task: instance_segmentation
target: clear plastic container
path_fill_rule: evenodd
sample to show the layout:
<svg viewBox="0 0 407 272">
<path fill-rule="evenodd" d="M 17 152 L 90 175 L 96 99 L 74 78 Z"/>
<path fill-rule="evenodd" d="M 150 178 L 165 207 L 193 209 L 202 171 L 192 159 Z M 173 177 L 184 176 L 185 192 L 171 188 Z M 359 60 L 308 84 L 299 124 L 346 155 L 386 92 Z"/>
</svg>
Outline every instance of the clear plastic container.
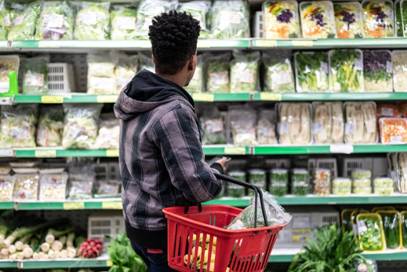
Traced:
<svg viewBox="0 0 407 272">
<path fill-rule="evenodd" d="M 358 238 L 361 249 L 365 251 L 380 251 L 385 249 L 386 245 L 385 238 L 381 216 L 375 213 L 363 213 L 358 215 L 356 219 L 357 224 Z"/>
<path fill-rule="evenodd" d="M 5 174 L 0 174 L 0 201 L 12 201 L 13 199 L 14 179 L 11 175 Z"/>
<path fill-rule="evenodd" d="M 363 102 L 359 103 L 355 102 L 346 102 L 345 105 L 345 114 L 346 118 L 345 131 L 345 143 L 360 144 L 372 143 L 376 143 L 378 139 L 378 135 L 376 115 L 377 113 L 376 108 L 376 104 L 373 102 Z"/>
<path fill-rule="evenodd" d="M 407 119 L 401 118 L 381 118 L 379 121 L 380 131 L 380 135 L 381 143 L 386 144 L 398 144 L 407 143 Z"/>
<path fill-rule="evenodd" d="M 364 38 L 378 38 L 393 37 L 395 33 L 394 20 L 393 5 L 392 1 L 386 0 L 368 0 L 362 2 L 363 11 L 364 31 Z"/>
<path fill-rule="evenodd" d="M 347 178 L 335 178 L 332 183 L 332 193 L 335 195 L 351 195 L 352 193 L 352 183 L 351 179 Z"/>
<path fill-rule="evenodd" d="M 328 53 L 319 51 L 317 52 L 303 51 L 305 52 L 298 52 L 294 54 L 295 66 L 296 89 L 298 93 L 307 92 L 329 92 L 329 62 Z"/>
<path fill-rule="evenodd" d="M 290 58 L 290 53 L 277 55 L 273 53 L 274 54 L 269 54 L 263 53 L 263 62 L 265 67 L 264 82 L 264 92 L 281 93 L 295 93 L 295 85 L 293 69 Z"/>
<path fill-rule="evenodd" d="M 13 168 L 14 173 L 15 171 L 14 180 L 15 180 L 13 192 L 13 201 L 34 201 L 38 199 L 39 177 L 38 173 L 38 169 L 32 168 L 27 169 L 25 168 Z"/>
<path fill-rule="evenodd" d="M 342 2 L 338 3 L 334 2 L 334 6 L 336 29 L 337 37 L 342 39 L 355 38 L 363 38 L 363 22 L 362 7 L 359 2 Z"/>
<path fill-rule="evenodd" d="M 288 171 L 287 169 L 272 169 L 271 172 L 271 182 L 270 191 L 272 195 L 281 196 L 285 196 L 288 192 L 288 182 L 289 178 Z"/>
<path fill-rule="evenodd" d="M 367 178 L 356 178 L 358 179 L 353 179 L 352 184 L 352 188 L 353 194 L 364 195 L 368 195 L 372 193 L 372 188 L 371 179 Z"/>
<path fill-rule="evenodd" d="M 250 170 L 249 171 L 249 178 L 250 184 L 257 186 L 262 189 L 265 190 L 266 188 L 266 171 L 265 171 L 261 169 L 252 169 Z M 251 191 L 250 193 L 252 193 Z"/>
<path fill-rule="evenodd" d="M 328 1 L 310 1 L 308 2 L 300 2 L 300 12 L 302 33 L 304 38 L 311 38 L 315 39 L 328 38 L 336 38 L 336 32 L 334 10 L 332 2 Z"/>
<path fill-rule="evenodd" d="M 231 197 L 235 197 L 237 198 L 245 196 L 245 188 L 242 186 L 236 185 L 231 183 L 227 183 L 227 196 Z M 232 171 L 228 173 L 229 176 L 235 179 L 239 180 L 243 182 L 246 182 L 246 173 L 242 171 Z"/>
<path fill-rule="evenodd" d="M 343 103 L 326 103 L 315 102 L 313 105 L 313 121 L 312 126 L 313 142 L 317 144 L 338 144 L 343 143 L 344 133 L 344 128 Z"/>
<path fill-rule="evenodd" d="M 363 54 L 364 80 L 364 88 L 366 92 L 393 92 L 393 74 L 392 55 L 389 50 L 365 50 Z"/>
<path fill-rule="evenodd" d="M 297 195 L 305 195 L 309 194 L 310 190 L 310 180 L 308 171 L 305 169 L 293 169 L 292 176 L 291 175 L 292 185 L 292 194 Z"/>
<path fill-rule="evenodd" d="M 314 181 L 313 179 L 314 187 L 314 194 L 319 195 L 329 195 L 331 191 L 331 171 L 328 169 L 316 169 L 314 173 Z"/>
<path fill-rule="evenodd" d="M 394 91 L 397 92 L 407 92 L 407 51 L 401 50 L 396 50 L 392 52 L 393 73 L 393 77 Z"/>
<path fill-rule="evenodd" d="M 400 227 L 400 216 L 399 212 L 395 211 L 386 211 L 380 210 L 382 211 L 378 211 L 382 219 L 383 225 L 383 229 L 385 237 L 386 243 L 386 248 L 389 249 L 397 249 L 401 248 L 402 244 L 401 234 Z"/>
<path fill-rule="evenodd" d="M 66 172 L 63 172 L 63 169 L 51 169 L 47 170 L 40 170 L 39 200 L 44 201 L 58 201 L 65 200 L 67 193 L 67 186 L 68 176 Z"/>
<path fill-rule="evenodd" d="M 263 37 L 267 39 L 288 39 L 301 37 L 300 28 L 299 18 L 298 13 L 298 5 L 297 1 L 291 0 L 286 1 L 276 0 L 268 0 L 263 5 Z"/>
<path fill-rule="evenodd" d="M 288 145 L 292 144 L 303 145 L 310 144 L 312 140 L 311 133 L 311 125 L 312 121 L 311 116 L 311 105 L 307 103 L 282 103 L 278 105 L 279 119 L 278 129 L 279 137 L 279 143 Z"/>
<path fill-rule="evenodd" d="M 392 195 L 394 192 L 394 180 L 391 178 L 385 177 L 381 177 L 383 178 L 375 178 L 373 181 L 373 183 L 374 193 L 380 195 Z"/>
<path fill-rule="evenodd" d="M 356 169 L 352 171 L 351 175 L 352 179 L 371 179 L 372 177 L 372 172 L 370 170 L 364 169 Z"/>
</svg>

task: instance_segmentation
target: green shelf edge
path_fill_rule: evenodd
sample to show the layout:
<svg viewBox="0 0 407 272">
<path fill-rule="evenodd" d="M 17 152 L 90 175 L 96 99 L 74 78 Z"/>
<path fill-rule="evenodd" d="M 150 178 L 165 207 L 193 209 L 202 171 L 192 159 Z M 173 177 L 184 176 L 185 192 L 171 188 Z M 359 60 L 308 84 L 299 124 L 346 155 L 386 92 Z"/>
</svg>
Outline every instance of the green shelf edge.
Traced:
<svg viewBox="0 0 407 272">
<path fill-rule="evenodd" d="M 66 269 L 73 268 L 105 268 L 109 267 L 108 261 L 105 259 L 75 259 L 71 260 L 55 260 L 49 261 L 43 260 L 45 261 L 39 260 L 26 260 L 17 262 L 17 269 L 53 269 L 62 268 Z M 1 268 L 1 263 L 0 266 Z"/>
</svg>

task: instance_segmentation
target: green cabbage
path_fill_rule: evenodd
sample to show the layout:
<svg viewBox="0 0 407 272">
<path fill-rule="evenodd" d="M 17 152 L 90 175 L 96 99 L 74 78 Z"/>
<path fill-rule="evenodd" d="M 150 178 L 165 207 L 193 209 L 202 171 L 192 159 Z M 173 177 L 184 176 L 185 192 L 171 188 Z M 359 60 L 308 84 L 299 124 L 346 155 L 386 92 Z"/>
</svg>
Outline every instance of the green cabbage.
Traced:
<svg viewBox="0 0 407 272">
<path fill-rule="evenodd" d="M 112 40 L 132 40 L 136 39 L 136 24 L 137 14 L 136 10 L 133 6 L 125 5 L 114 5 L 111 14 L 111 36 Z"/>
<path fill-rule="evenodd" d="M 234 54 L 234 59 L 231 66 L 231 92 L 252 92 L 256 90 L 258 86 L 259 66 L 260 52 L 244 53 L 238 52 Z"/>
<path fill-rule="evenodd" d="M 68 2 L 64 1 L 54 1 L 50 2 L 43 2 L 42 7 L 41 14 L 38 20 L 36 32 L 35 38 L 41 40 L 72 40 L 73 38 L 74 17 L 74 13 L 72 8 Z"/>
<path fill-rule="evenodd" d="M 79 2 L 79 8 L 77 12 L 75 24 L 75 32 L 74 37 L 78 40 L 105 40 L 109 38 L 109 32 L 110 16 L 109 9 L 110 5 L 109 2 L 100 2 L 96 3 L 90 2 Z"/>
<path fill-rule="evenodd" d="M 27 58 L 22 60 L 23 84 L 23 93 L 28 94 L 42 94 L 48 92 L 48 70 L 49 56 L 38 56 L 40 57 Z"/>
<path fill-rule="evenodd" d="M 12 25 L 8 33 L 8 40 L 31 40 L 34 38 L 36 23 L 40 13 L 40 2 L 34 2 L 29 4 L 12 4 L 11 17 L 12 15 Z"/>
<path fill-rule="evenodd" d="M 230 63 L 230 54 L 226 53 L 221 55 L 213 55 L 208 57 L 207 84 L 207 91 L 212 93 L 215 92 L 230 92 L 230 77 L 229 73 Z"/>
<path fill-rule="evenodd" d="M 214 2 L 212 9 L 211 19 L 211 38 L 218 39 L 248 38 L 250 37 L 250 32 L 249 11 L 246 3 L 240 0 L 219 0 Z"/>
<path fill-rule="evenodd" d="M 209 22 L 207 22 L 207 17 L 211 6 L 211 2 L 209 1 L 190 1 L 192 2 L 181 3 L 179 9 L 181 11 L 188 13 L 197 20 L 199 21 L 201 29 L 200 38 L 207 38 L 209 35 L 209 30 L 208 26 Z"/>
</svg>

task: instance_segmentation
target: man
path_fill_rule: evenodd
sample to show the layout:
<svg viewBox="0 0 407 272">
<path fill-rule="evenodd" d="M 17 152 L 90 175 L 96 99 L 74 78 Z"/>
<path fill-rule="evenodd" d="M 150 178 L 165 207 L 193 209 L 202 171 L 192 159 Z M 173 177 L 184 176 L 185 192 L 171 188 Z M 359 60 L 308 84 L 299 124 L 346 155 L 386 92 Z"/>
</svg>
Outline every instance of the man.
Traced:
<svg viewBox="0 0 407 272">
<path fill-rule="evenodd" d="M 127 233 L 134 249 L 145 261 L 151 271 L 170 271 L 167 264 L 166 231 L 166 221 L 161 210 L 168 206 L 189 205 L 209 200 L 215 197 L 221 191 L 221 182 L 215 178 L 214 172 L 223 170 L 226 159 L 218 160 L 211 168 L 204 160 L 201 142 L 201 136 L 192 98 L 182 87 L 188 85 L 194 74 L 197 63 L 196 49 L 200 29 L 199 22 L 185 13 L 171 12 L 155 17 L 149 31 L 155 68 L 155 73 L 144 70 L 138 73 L 121 93 L 115 106 L 115 114 L 121 121 L 120 164 L 123 187 L 123 207 Z"/>
</svg>

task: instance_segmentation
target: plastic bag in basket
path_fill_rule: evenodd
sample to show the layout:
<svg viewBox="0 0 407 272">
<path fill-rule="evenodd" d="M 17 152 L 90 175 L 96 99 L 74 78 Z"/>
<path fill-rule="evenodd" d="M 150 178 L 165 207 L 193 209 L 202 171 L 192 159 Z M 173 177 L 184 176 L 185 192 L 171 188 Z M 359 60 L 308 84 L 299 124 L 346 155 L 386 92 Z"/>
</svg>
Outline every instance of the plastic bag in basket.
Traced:
<svg viewBox="0 0 407 272">
<path fill-rule="evenodd" d="M 235 218 L 232 221 L 226 228 L 231 230 L 235 230 L 249 228 L 253 228 L 256 219 L 257 227 L 264 227 L 264 221 L 262 212 L 260 199 L 258 197 L 257 204 L 257 216 L 255 215 L 254 202 L 254 196 L 251 201 L 251 205 L 246 208 Z M 278 225 L 283 225 L 288 224 L 291 220 L 292 216 L 285 212 L 284 208 L 278 204 L 274 197 L 269 193 L 262 190 L 264 203 L 265 211 L 267 217 L 267 221 L 269 226 Z"/>
</svg>

